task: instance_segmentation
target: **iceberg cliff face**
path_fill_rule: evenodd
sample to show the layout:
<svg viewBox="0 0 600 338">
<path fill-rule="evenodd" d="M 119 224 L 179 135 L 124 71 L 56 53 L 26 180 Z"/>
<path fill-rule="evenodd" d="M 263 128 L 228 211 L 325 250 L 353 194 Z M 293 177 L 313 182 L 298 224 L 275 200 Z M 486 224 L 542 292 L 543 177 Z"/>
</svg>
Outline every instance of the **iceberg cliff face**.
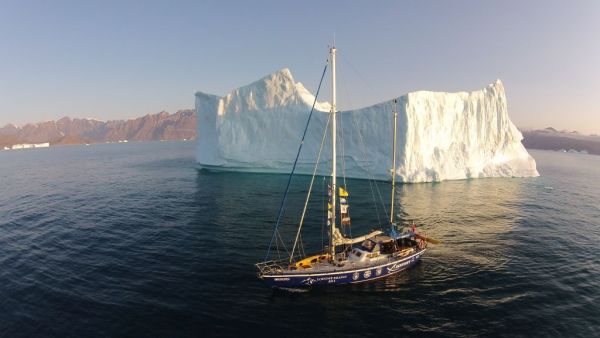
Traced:
<svg viewBox="0 0 600 338">
<path fill-rule="evenodd" d="M 534 159 L 529 155 L 521 143 L 522 135 L 509 119 L 503 85 L 499 80 L 485 88 L 472 92 L 448 93 L 421 91 L 398 97 L 397 168 L 398 180 L 405 182 L 422 182 L 483 177 L 518 177 L 539 176 Z M 197 162 L 203 167 L 220 170 L 289 173 L 291 169 L 314 97 L 301 83 L 296 83 L 289 70 L 284 69 L 251 84 L 237 89 L 223 97 L 196 92 L 196 108 L 198 119 L 198 134 Z M 392 100 L 361 109 L 340 112 L 338 117 L 338 174 L 358 178 L 391 179 L 393 125 Z M 297 168 L 297 173 L 312 173 L 330 108 L 330 104 L 318 102 L 309 127 Z M 321 160 L 319 173 L 326 175 L 330 173 L 331 153 L 328 139 Z"/>
</svg>

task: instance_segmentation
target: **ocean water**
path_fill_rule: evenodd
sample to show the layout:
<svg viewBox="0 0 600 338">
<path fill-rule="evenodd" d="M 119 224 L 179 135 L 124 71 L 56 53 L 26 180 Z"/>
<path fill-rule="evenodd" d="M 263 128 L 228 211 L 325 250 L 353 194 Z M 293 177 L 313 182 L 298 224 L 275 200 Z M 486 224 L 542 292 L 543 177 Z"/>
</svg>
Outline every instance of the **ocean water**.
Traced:
<svg viewBox="0 0 600 338">
<path fill-rule="evenodd" d="M 277 335 L 294 336 L 353 336 L 546 337 L 550 336 L 587 337 L 600 335 L 600 156 L 532 151 L 542 177 L 534 178 L 482 179 L 401 185 L 396 193 L 400 220 L 414 222 L 429 236 L 443 240 L 443 244 L 433 245 L 418 265 L 392 278 L 367 284 L 304 292 L 274 291 L 257 279 L 254 263 L 263 260 L 287 176 L 204 172 L 194 166 L 194 142 L 155 142 L 82 146 L 0 152 L 0 337 L 54 336 L 59 337 L 185 337 Z M 376 228 L 386 220 L 384 206 L 374 202 L 388 199 L 389 185 L 380 182 L 376 188 L 363 179 L 347 181 L 355 233 Z M 304 237 L 307 251 L 319 249 L 322 239 L 322 180 L 318 178 Z M 295 177 L 284 219 L 282 238 L 293 234 L 309 178 Z"/>
</svg>

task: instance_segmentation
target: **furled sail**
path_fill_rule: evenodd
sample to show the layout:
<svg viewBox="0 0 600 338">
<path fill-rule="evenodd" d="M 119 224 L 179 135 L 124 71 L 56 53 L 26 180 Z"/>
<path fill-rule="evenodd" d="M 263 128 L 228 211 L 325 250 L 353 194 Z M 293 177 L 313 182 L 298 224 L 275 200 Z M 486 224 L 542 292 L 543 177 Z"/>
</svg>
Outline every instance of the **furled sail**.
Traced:
<svg viewBox="0 0 600 338">
<path fill-rule="evenodd" d="M 366 235 L 358 237 L 352 238 L 347 238 L 343 236 L 337 227 L 334 227 L 333 240 L 334 245 L 343 245 L 343 244 L 347 245 L 359 243 L 367 239 L 383 233 L 382 231 L 378 230 L 372 232 Z"/>
</svg>

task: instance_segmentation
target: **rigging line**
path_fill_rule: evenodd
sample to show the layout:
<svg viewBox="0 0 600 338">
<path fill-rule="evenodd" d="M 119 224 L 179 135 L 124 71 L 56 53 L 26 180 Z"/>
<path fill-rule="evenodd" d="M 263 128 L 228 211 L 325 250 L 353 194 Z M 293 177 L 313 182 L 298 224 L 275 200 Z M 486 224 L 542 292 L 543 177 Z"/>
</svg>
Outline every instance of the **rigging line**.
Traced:
<svg viewBox="0 0 600 338">
<path fill-rule="evenodd" d="M 383 199 L 383 197 L 379 188 L 379 186 L 376 182 L 375 187 L 376 185 L 376 190 L 378 194 L 384 210 L 385 215 L 386 213 L 386 218 L 390 217 L 389 216 L 387 210 L 385 206 L 386 205 Z M 390 109 L 390 111 L 393 111 L 393 109 Z M 392 202 L 393 204 L 393 199 Z"/>
<path fill-rule="evenodd" d="M 366 171 L 368 175 L 367 179 L 369 183 L 369 186 L 373 203 L 375 210 L 376 216 L 378 220 L 378 224 L 381 228 L 381 222 L 377 200 L 375 196 L 374 190 L 373 187 L 374 182 L 371 178 L 371 176 L 369 168 L 370 162 L 367 162 L 367 164 Z M 353 124 L 354 124 L 355 128 L 359 134 L 359 140 L 361 140 L 361 145 L 360 150 L 362 153 L 363 157 L 367 157 L 366 156 L 364 148 L 364 144 L 362 142 L 360 131 L 356 128 L 359 128 L 354 120 L 352 120 Z"/>
<path fill-rule="evenodd" d="M 327 137 L 327 133 L 329 125 L 331 118 L 331 114 L 328 114 L 327 122 L 324 130 L 323 135 L 318 154 L 314 168 L 311 180 L 305 201 L 304 207 L 301 216 L 300 220 L 299 225 L 293 247 L 290 257 L 290 264 L 291 264 L 298 240 L 299 239 L 305 216 L 313 186 L 321 156 L 323 148 L 325 142 Z"/>
<path fill-rule="evenodd" d="M 304 244 L 303 243 L 301 235 L 298 241 L 299 243 L 298 247 L 298 251 L 300 258 L 304 258 L 306 256 L 303 253 L 303 248 Z M 291 264 L 291 261 L 290 262 Z"/>
<path fill-rule="evenodd" d="M 341 112 L 339 112 L 340 120 L 340 126 L 342 142 L 341 141 L 342 159 L 342 170 L 344 190 L 348 191 L 346 176 L 346 165 L 345 148 L 345 144 L 343 116 L 344 114 Z M 348 236 L 352 239 L 351 223 L 345 227 L 342 225 L 342 231 L 344 236 Z M 346 86 L 342 85 L 342 90 L 346 96 L 348 101 L 351 101 Z M 350 217 L 349 207 L 350 207 L 349 195 L 346 199 L 346 204 L 348 208 L 347 211 L 348 217 Z M 340 219 L 342 219 L 342 214 L 340 208 Z M 341 83 L 347 83 L 347 81 L 343 81 L 341 78 Z M 348 230 L 348 234 L 346 234 L 346 227 Z M 344 77 L 344 75 L 341 75 L 340 78 Z M 351 119 L 353 117 L 348 117 Z M 352 129 L 349 130 L 352 131 Z"/>
<path fill-rule="evenodd" d="M 346 178 L 346 170 L 345 145 L 343 123 L 343 113 L 339 111 L 340 121 L 340 126 L 342 142 L 342 170 L 343 180 L 345 189 L 347 187 Z"/>
<path fill-rule="evenodd" d="M 322 74 L 315 96 L 315 98 L 311 108 L 298 150 L 292 169 L 289 176 L 287 184 L 281 204 L 279 210 L 277 220 L 274 226 L 273 234 L 271 238 L 265 259 L 265 263 L 269 256 L 275 235 L 276 231 L 279 226 L 283 212 L 285 203 L 289 190 L 291 182 L 298 160 L 305 138 L 311 118 L 313 114 L 314 110 L 324 77 L 328 66 L 329 61 L 327 58 Z"/>
<path fill-rule="evenodd" d="M 279 231 L 280 230 L 277 230 L 277 234 L 278 238 L 282 245 L 288 255 L 289 255 L 289 251 L 285 245 L 284 241 L 283 240 Z"/>
<path fill-rule="evenodd" d="M 340 124 L 339 122 L 341 139 L 342 160 L 342 172 L 344 188 L 345 189 L 347 188 L 346 179 L 346 168 L 345 147 L 344 133 L 343 124 L 343 115 L 344 115 L 342 111 L 338 111 L 338 114 L 340 118 Z"/>
<path fill-rule="evenodd" d="M 379 212 L 378 203 L 374 192 L 373 185 L 376 183 L 372 177 L 373 176 L 369 168 L 371 161 L 365 161 L 367 164 L 366 171 L 368 175 L 366 180 L 368 181 L 372 199 L 375 210 L 375 213 L 378 220 L 378 224 L 381 228 L 382 224 Z M 355 128 L 350 130 L 356 130 L 358 134 L 361 144 L 360 150 L 364 158 L 367 159 L 366 155 L 364 142 L 362 140 L 362 135 L 355 120 L 352 117 L 351 120 Z M 350 232 L 351 234 L 351 227 Z"/>
<path fill-rule="evenodd" d="M 386 214 L 386 218 L 389 217 L 386 207 L 385 208 L 386 204 L 384 201 L 383 197 L 379 188 L 379 183 L 378 185 L 376 181 L 375 184 L 376 190 L 379 196 L 380 201 L 382 204 L 383 210 L 384 208 L 384 213 Z M 393 108 L 391 107 L 390 111 L 393 111 Z"/>
<path fill-rule="evenodd" d="M 348 65 L 355 73 L 367 86 L 372 92 L 372 94 L 376 94 L 374 88 L 370 85 L 356 68 L 350 63 L 348 59 L 346 59 L 343 52 L 341 53 L 337 53 L 341 55 L 341 57 L 342 61 Z M 386 215 L 386 219 L 388 217 L 386 208 L 385 207 L 385 203 L 383 202 L 383 198 L 380 191 L 378 184 L 375 182 L 375 186 L 381 201 L 384 211 Z M 361 143 L 362 141 L 362 134 L 361 136 Z"/>
<path fill-rule="evenodd" d="M 276 239 L 275 243 L 276 247 L 277 257 L 279 261 L 281 259 L 280 255 L 279 244 L 278 240 Z"/>
<path fill-rule="evenodd" d="M 379 186 L 378 182 L 374 182 L 375 187 L 377 192 L 384 211 L 384 213 L 386 217 L 386 219 L 390 217 L 389 216 L 387 209 L 385 205 L 386 205 L 384 201 L 383 197 L 379 188 Z"/>
<path fill-rule="evenodd" d="M 321 233 L 322 237 L 321 250 L 325 250 L 325 227 L 327 220 L 326 212 L 327 206 L 327 202 L 325 198 L 325 188 L 326 180 L 325 175 L 322 180 L 322 218 L 321 222 L 322 226 Z"/>
<path fill-rule="evenodd" d="M 369 163 L 366 167 L 369 178 L 369 183 L 372 181 L 376 191 L 378 192 L 386 218 L 388 217 L 387 210 L 384 202 L 378 185 L 375 181 L 374 177 L 370 169 L 372 165 L 372 161 L 366 161 Z M 354 124 L 358 134 L 361 147 L 359 147 L 364 157 L 367 158 L 366 153 L 366 148 L 362 134 L 355 121 L 353 120 Z M 382 225 L 378 214 L 378 219 L 380 227 Z M 374 203 L 376 204 L 376 200 L 373 192 Z M 371 185 L 370 186 L 372 189 Z"/>
<path fill-rule="evenodd" d="M 376 215 L 378 220 L 378 224 L 380 227 L 380 228 L 382 227 L 381 218 L 380 220 L 379 210 L 377 206 L 378 204 L 375 195 L 373 187 L 374 182 L 369 178 L 369 185 L 371 194 L 376 211 Z"/>
<path fill-rule="evenodd" d="M 374 95 L 375 98 L 378 94 L 374 87 L 367 81 L 366 80 L 358 70 L 350 63 L 348 59 L 345 58 L 345 54 L 342 52 L 337 51 L 337 53 L 336 54 L 341 56 L 342 61 L 347 64 L 350 68 L 360 79 L 366 86 L 371 91 L 370 94 Z"/>
<path fill-rule="evenodd" d="M 387 218 L 387 212 L 385 209 L 385 204 L 381 198 L 381 194 L 372 173 L 367 166 L 367 172 L 369 176 L 367 177 L 375 210 L 376 215 L 378 220 L 378 224 L 380 228 L 382 228 L 382 224 L 377 205 L 378 204 L 377 199 L 374 192 L 373 186 L 374 184 L 376 188 L 380 197 L 380 201 L 382 205 Z M 362 147 L 361 151 L 365 160 L 367 158 L 363 138 L 362 140 L 362 135 L 359 130 L 355 120 L 352 118 L 350 118 L 355 127 L 359 134 Z M 368 84 L 364 79 L 352 65 L 344 57 L 342 61 L 348 64 L 358 76 L 368 85 Z M 352 96 L 349 95 L 345 86 L 343 86 L 342 89 L 346 95 L 349 101 Z M 348 228 L 351 234 L 351 227 Z M 346 184 L 345 179 L 344 175 L 344 184 Z M 370 163 L 369 160 L 365 162 Z M 344 136 L 342 133 L 342 139 Z M 341 162 L 344 164 L 346 162 Z"/>
<path fill-rule="evenodd" d="M 305 258 L 306 257 L 307 257 L 304 246 L 304 244 L 301 236 L 300 241 L 300 245 L 301 257 Z"/>
<path fill-rule="evenodd" d="M 343 125 L 343 114 L 340 110 L 338 112 L 340 119 L 340 124 L 339 122 L 340 128 L 341 139 L 342 163 L 342 171 L 343 183 L 343 187 L 347 192 L 346 176 L 345 155 L 345 150 L 344 152 L 345 147 Z M 340 223 L 341 229 L 343 235 L 346 236 L 345 226 Z M 341 207 L 339 210 L 339 219 L 342 220 L 342 216 Z M 347 206 L 348 204 L 348 198 L 347 200 Z"/>
<path fill-rule="evenodd" d="M 347 189 L 346 174 L 346 168 L 345 145 L 344 130 L 343 115 L 344 117 L 343 111 L 338 111 L 340 119 L 340 123 L 339 124 L 340 128 L 342 157 L 342 172 L 344 188 Z M 346 100 L 350 102 L 350 106 L 352 106 L 352 102 L 351 102 L 349 93 L 345 85 L 340 85 L 336 85 L 343 91 L 346 97 Z M 347 81 L 344 81 L 345 77 L 343 72 L 338 75 L 340 79 L 339 83 L 347 83 Z"/>
</svg>

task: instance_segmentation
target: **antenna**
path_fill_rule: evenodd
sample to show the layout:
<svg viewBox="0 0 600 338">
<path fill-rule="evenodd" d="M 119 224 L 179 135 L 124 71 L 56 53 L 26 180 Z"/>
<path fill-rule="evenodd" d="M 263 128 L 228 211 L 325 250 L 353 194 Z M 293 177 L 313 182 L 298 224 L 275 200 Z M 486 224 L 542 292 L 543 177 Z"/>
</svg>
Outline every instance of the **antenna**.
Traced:
<svg viewBox="0 0 600 338">
<path fill-rule="evenodd" d="M 394 118 L 393 133 L 392 162 L 392 184 L 391 195 L 390 218 L 390 223 L 393 227 L 394 223 L 394 212 L 395 190 L 396 164 L 396 154 L 397 150 L 396 149 L 397 127 L 397 115 L 398 117 L 397 108 L 397 100 L 398 99 L 394 98 L 393 103 L 393 116 Z"/>
</svg>

